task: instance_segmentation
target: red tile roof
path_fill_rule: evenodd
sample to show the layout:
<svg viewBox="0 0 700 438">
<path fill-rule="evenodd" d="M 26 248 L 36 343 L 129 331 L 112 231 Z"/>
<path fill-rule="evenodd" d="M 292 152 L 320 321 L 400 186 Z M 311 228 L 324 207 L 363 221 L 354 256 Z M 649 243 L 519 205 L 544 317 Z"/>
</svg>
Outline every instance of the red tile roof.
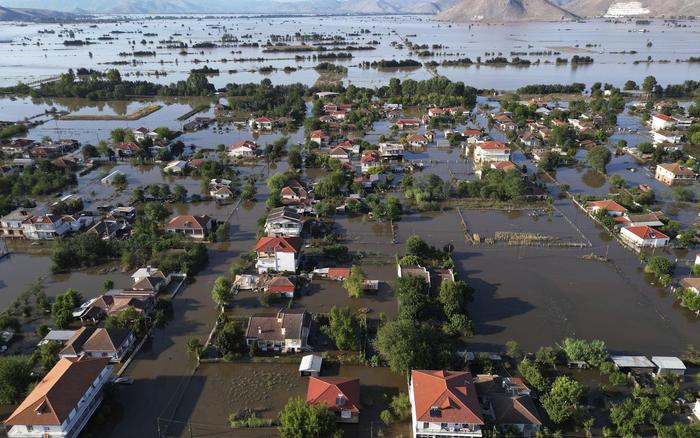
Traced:
<svg viewBox="0 0 700 438">
<path fill-rule="evenodd" d="M 670 237 L 659 231 L 651 227 L 647 226 L 633 226 L 629 227 L 626 227 L 625 230 L 644 240 L 661 239 L 669 239 Z"/>
<path fill-rule="evenodd" d="M 309 378 L 306 402 L 312 404 L 322 404 L 327 406 L 329 410 L 336 411 L 350 411 L 354 413 L 359 413 L 360 399 L 360 382 L 358 378 L 330 377 L 312 377 Z M 341 401 L 340 405 L 337 403 Z"/>
<path fill-rule="evenodd" d="M 290 252 L 297 253 L 300 251 L 302 243 L 302 239 L 298 237 L 263 237 L 256 243 L 256 252 Z"/>
<path fill-rule="evenodd" d="M 499 141 L 486 141 L 488 142 L 479 143 L 475 146 L 483 150 L 507 150 L 508 146 L 503 142 Z"/>
<path fill-rule="evenodd" d="M 267 284 L 267 288 L 269 292 L 278 293 L 283 293 L 294 292 L 295 288 L 294 283 L 286 277 L 272 277 Z"/>
<path fill-rule="evenodd" d="M 664 114 L 657 114 L 653 116 L 655 117 L 662 120 L 666 122 L 674 122 L 674 119 Z"/>
<path fill-rule="evenodd" d="M 458 371 L 413 370 L 412 375 L 412 388 L 414 395 L 415 409 L 417 421 L 475 424 L 483 425 L 484 421 L 482 415 L 471 373 Z"/>
<path fill-rule="evenodd" d="M 609 200 L 594 201 L 588 202 L 587 206 L 590 208 L 603 209 L 607 211 L 626 213 L 628 210 L 613 200 Z"/>
<path fill-rule="evenodd" d="M 328 276 L 332 278 L 340 278 L 344 279 L 350 275 L 351 269 L 349 268 L 339 268 L 335 267 L 337 268 L 328 268 Z"/>
</svg>

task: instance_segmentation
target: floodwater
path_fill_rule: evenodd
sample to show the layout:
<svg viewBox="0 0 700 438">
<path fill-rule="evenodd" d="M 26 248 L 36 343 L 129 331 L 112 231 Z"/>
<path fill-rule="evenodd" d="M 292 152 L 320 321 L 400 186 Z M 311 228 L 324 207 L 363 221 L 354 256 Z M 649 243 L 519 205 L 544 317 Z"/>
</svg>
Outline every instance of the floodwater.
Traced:
<svg viewBox="0 0 700 438">
<path fill-rule="evenodd" d="M 429 79 L 433 74 L 425 68 L 394 70 L 363 69 L 361 63 L 389 59 L 418 58 L 421 62 L 451 60 L 468 57 L 475 61 L 500 55 L 510 58 L 512 53 L 540 64 L 528 68 L 483 66 L 457 67 L 437 67 L 437 73 L 479 88 L 512 89 L 531 83 L 607 82 L 620 86 L 628 79 L 639 81 L 651 73 L 662 83 L 677 83 L 700 75 L 700 64 L 675 62 L 697 56 L 696 43 L 699 23 L 692 21 L 681 21 L 677 27 L 659 20 L 643 27 L 632 22 L 614 23 L 598 20 L 576 23 L 449 24 L 435 21 L 425 16 L 315 17 L 261 17 L 223 15 L 214 17 L 171 17 L 150 20 L 148 16 L 131 16 L 128 21 L 99 22 L 94 24 L 0 24 L 0 34 L 11 43 L 0 44 L 0 65 L 3 70 L 0 85 L 13 85 L 20 81 L 29 82 L 49 78 L 76 66 L 94 66 L 98 69 L 107 69 L 115 62 L 124 75 L 137 76 L 160 83 L 169 83 L 184 79 L 191 69 L 206 65 L 220 70 L 221 74 L 212 76 L 211 81 L 219 88 L 230 82 L 258 82 L 265 77 L 277 84 L 301 82 L 311 86 L 319 77 L 313 68 L 319 61 L 310 57 L 314 52 L 268 53 L 261 47 L 274 36 L 317 33 L 326 38 L 340 36 L 345 38 L 331 49 L 339 53 L 348 46 L 371 47 L 375 50 L 353 50 L 353 59 L 332 62 L 349 67 L 346 82 L 366 86 L 382 85 L 392 78 Z M 557 65 L 554 61 L 557 56 L 570 58 L 574 54 L 596 58 L 594 65 Z M 434 56 L 418 57 L 403 44 L 407 40 L 417 44 L 438 45 L 443 47 L 432 49 Z M 188 44 L 215 43 L 215 48 L 189 48 L 183 55 L 180 48 L 169 48 L 168 43 L 177 42 Z M 91 44 L 80 46 L 63 46 L 63 40 L 90 40 Z M 155 56 L 132 56 L 133 51 L 155 52 Z M 269 65 L 277 70 L 262 75 L 258 70 Z M 239 42 L 221 43 L 223 35 L 229 35 Z M 294 67 L 296 71 L 284 72 L 284 67 Z M 293 40 L 288 44 L 300 44 Z"/>
</svg>

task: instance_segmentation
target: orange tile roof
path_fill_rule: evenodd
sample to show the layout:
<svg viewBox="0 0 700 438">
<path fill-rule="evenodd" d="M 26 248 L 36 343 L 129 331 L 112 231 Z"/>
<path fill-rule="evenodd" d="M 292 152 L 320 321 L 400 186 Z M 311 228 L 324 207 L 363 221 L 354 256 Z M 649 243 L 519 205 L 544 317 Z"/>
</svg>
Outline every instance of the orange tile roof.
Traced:
<svg viewBox="0 0 700 438">
<path fill-rule="evenodd" d="M 302 243 L 302 239 L 297 237 L 263 237 L 256 243 L 256 252 L 270 252 L 274 250 L 278 252 L 292 252 L 297 253 L 300 251 Z"/>
<path fill-rule="evenodd" d="M 613 200 L 607 199 L 609 200 L 594 201 L 588 202 L 588 208 L 599 208 L 608 211 L 626 213 L 628 210 Z"/>
<path fill-rule="evenodd" d="M 651 227 L 647 226 L 632 226 L 624 228 L 624 229 L 638 237 L 645 240 L 656 239 L 670 239 L 670 237 L 659 231 Z"/>
<path fill-rule="evenodd" d="M 412 375 L 412 388 L 414 395 L 415 409 L 417 421 L 475 424 L 483 425 L 484 421 L 482 415 L 471 373 L 458 371 L 413 370 Z M 437 408 L 435 413 L 432 408 Z"/>
<path fill-rule="evenodd" d="M 11 426 L 16 425 L 61 425 L 65 420 L 92 383 L 109 363 L 109 358 L 62 358 L 58 362 L 35 387 L 4 423 Z"/>
<path fill-rule="evenodd" d="M 508 149 L 507 145 L 503 142 L 499 141 L 486 141 L 488 142 L 479 143 L 475 146 L 483 150 L 504 150 Z"/>
<path fill-rule="evenodd" d="M 206 229 L 208 224 L 211 219 L 206 215 L 199 216 L 187 215 L 180 215 L 172 218 L 166 227 L 168 229 Z"/>
<path fill-rule="evenodd" d="M 359 414 L 360 398 L 360 382 L 358 378 L 330 377 L 312 377 L 309 378 L 306 402 L 312 404 L 322 404 L 327 406 L 329 410 L 336 411 L 344 410 Z M 343 405 L 338 405 L 339 396 L 342 396 L 343 401 Z"/>
</svg>

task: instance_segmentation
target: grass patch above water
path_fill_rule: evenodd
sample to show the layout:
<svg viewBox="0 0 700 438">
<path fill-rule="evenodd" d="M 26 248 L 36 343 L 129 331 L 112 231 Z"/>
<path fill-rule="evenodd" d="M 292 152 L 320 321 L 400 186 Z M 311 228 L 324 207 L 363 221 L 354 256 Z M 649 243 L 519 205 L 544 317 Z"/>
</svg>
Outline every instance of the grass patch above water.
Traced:
<svg viewBox="0 0 700 438">
<path fill-rule="evenodd" d="M 62 120 L 75 120 L 98 121 L 108 121 L 112 120 L 131 121 L 138 120 L 155 112 L 163 107 L 160 105 L 147 105 L 127 115 L 109 114 L 69 114 L 62 117 Z"/>
</svg>

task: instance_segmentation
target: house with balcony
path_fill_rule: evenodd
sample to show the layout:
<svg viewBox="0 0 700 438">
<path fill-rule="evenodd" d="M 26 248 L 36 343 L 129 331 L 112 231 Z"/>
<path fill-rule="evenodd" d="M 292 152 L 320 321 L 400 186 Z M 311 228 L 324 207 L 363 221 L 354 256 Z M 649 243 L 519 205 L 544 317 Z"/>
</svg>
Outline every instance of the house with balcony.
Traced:
<svg viewBox="0 0 700 438">
<path fill-rule="evenodd" d="M 282 237 L 298 237 L 302 234 L 303 224 L 300 214 L 288 207 L 280 207 L 271 210 L 267 217 L 264 228 L 265 232 L 267 236 Z"/>
<path fill-rule="evenodd" d="M 380 143 L 379 148 L 379 152 L 382 159 L 387 160 L 402 160 L 405 150 L 403 145 L 399 143 Z"/>
<path fill-rule="evenodd" d="M 409 384 L 409 397 L 412 407 L 412 438 L 443 438 L 481 437 L 484 424 L 484 419 L 471 373 L 462 371 L 426 370 L 412 370 L 411 375 L 411 380 Z"/>
<path fill-rule="evenodd" d="M 135 334 L 127 329 L 106 328 L 90 326 L 91 327 L 84 326 L 75 332 L 67 342 L 63 349 L 59 353 L 59 358 L 76 358 L 84 355 L 85 356 L 95 358 L 107 358 L 114 363 L 120 362 L 132 348 L 136 340 Z"/>
<path fill-rule="evenodd" d="M 41 380 L 31 392 L 4 422 L 8 438 L 74 438 L 78 436 L 100 404 L 103 398 L 103 388 L 111 378 L 112 370 L 108 358 L 99 358 L 82 357 L 78 358 L 62 358 L 56 364 Z"/>
<path fill-rule="evenodd" d="M 379 151 L 373 150 L 364 150 L 360 160 L 361 170 L 363 173 L 367 173 L 373 170 L 373 169 L 381 167 L 381 156 Z"/>
<path fill-rule="evenodd" d="M 306 402 L 310 404 L 324 406 L 336 415 L 336 422 L 349 423 L 358 423 L 360 411 L 360 381 L 358 378 L 338 377 L 322 377 L 310 376 L 308 384 Z"/>
<path fill-rule="evenodd" d="M 676 163 L 662 163 L 656 166 L 655 177 L 656 179 L 661 182 L 668 185 L 693 183 L 696 179 L 697 176 L 693 170 Z"/>
<path fill-rule="evenodd" d="M 250 346 L 255 342 L 261 351 L 271 351 L 287 353 L 294 353 L 308 350 L 308 339 L 311 323 L 311 315 L 304 309 L 284 309 L 272 315 L 258 314 L 249 318 L 245 339 L 246 345 Z"/>
<path fill-rule="evenodd" d="M 32 213 L 27 210 L 21 209 L 17 209 L 0 218 L 0 238 L 25 238 L 24 233 L 24 227 L 23 225 L 24 221 L 32 217 Z"/>
<path fill-rule="evenodd" d="M 28 239 L 33 240 L 52 240 L 69 232 L 71 228 L 69 223 L 66 222 L 62 216 L 51 214 L 46 215 L 32 216 L 25 219 L 22 223 L 24 236 Z"/>
<path fill-rule="evenodd" d="M 511 148 L 506 143 L 499 141 L 489 141 L 475 144 L 474 151 L 474 161 L 478 163 L 486 163 L 494 161 L 510 161 Z"/>
<path fill-rule="evenodd" d="M 294 272 L 298 269 L 302 244 L 302 239 L 298 237 L 262 237 L 257 243 L 255 248 L 257 255 L 256 269 L 259 273 L 270 272 Z"/>
</svg>

